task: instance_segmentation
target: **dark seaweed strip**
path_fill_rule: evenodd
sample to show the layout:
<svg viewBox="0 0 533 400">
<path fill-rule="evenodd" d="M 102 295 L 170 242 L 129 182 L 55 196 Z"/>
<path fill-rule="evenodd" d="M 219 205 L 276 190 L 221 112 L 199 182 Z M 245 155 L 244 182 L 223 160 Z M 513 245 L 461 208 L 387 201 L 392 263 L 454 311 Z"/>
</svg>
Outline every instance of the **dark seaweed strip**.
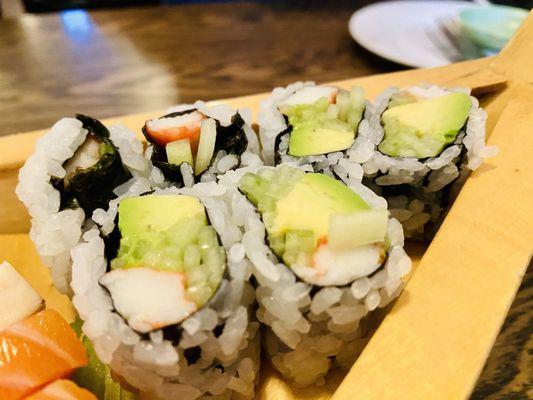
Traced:
<svg viewBox="0 0 533 400">
<path fill-rule="evenodd" d="M 362 183 L 366 186 L 374 190 L 371 186 L 376 185 L 380 190 L 379 194 L 387 200 L 392 197 L 403 195 L 407 197 L 409 201 L 416 199 L 420 200 L 425 203 L 427 208 L 428 204 L 426 200 L 427 194 L 424 190 L 429 184 L 429 171 L 424 177 L 419 187 L 408 183 L 381 186 L 375 183 L 376 179 L 386 174 L 379 172 L 371 178 L 364 177 Z M 435 197 L 432 203 L 437 205 L 443 209 L 438 221 L 434 222 L 430 220 L 424 225 L 422 235 L 410 238 L 412 240 L 420 240 L 429 242 L 434 237 L 451 205 L 453 201 L 452 189 L 458 177 L 437 192 L 432 192 Z M 461 170 L 461 165 L 465 163 L 467 156 L 467 149 L 463 144 L 463 140 L 466 134 L 466 129 L 468 122 L 468 118 L 464 125 L 460 130 L 456 136 L 455 140 L 444 147 L 437 157 L 441 156 L 442 152 L 453 145 L 457 145 L 461 147 L 461 153 L 451 163 L 455 164 L 459 171 Z M 430 158 L 421 158 L 417 160 L 423 163 Z M 379 144 L 375 149 L 382 154 L 387 155 L 379 151 Z M 402 159 L 402 157 L 390 157 Z"/>
<path fill-rule="evenodd" d="M 52 177 L 50 181 L 52 185 L 60 194 L 60 210 L 69 209 L 76 209 L 80 207 L 76 199 L 72 193 L 66 191 L 64 187 L 64 181 L 60 178 Z"/>
<path fill-rule="evenodd" d="M 163 334 L 163 339 L 171 341 L 174 345 L 178 345 L 181 339 L 182 335 L 182 329 L 180 325 L 176 324 L 174 325 L 168 326 L 161 329 Z"/>
<path fill-rule="evenodd" d="M 290 135 L 293 129 L 293 127 L 292 126 L 287 124 L 287 128 L 278 134 L 275 139 L 274 154 L 274 165 L 276 166 L 281 163 L 281 154 L 279 150 L 279 148 L 281 141 L 285 135 Z"/>
<path fill-rule="evenodd" d="M 218 338 L 223 332 L 224 326 L 225 328 L 225 323 L 221 323 L 221 324 L 216 325 L 214 329 L 213 328 L 213 333 L 216 338 Z"/>
<path fill-rule="evenodd" d="M 88 130 L 93 135 L 100 139 L 108 139 L 110 136 L 108 129 L 98 120 L 88 116 L 80 114 L 76 114 L 76 118 L 82 123 L 84 128 Z"/>
<path fill-rule="evenodd" d="M 100 208 L 107 209 L 110 200 L 117 198 L 113 192 L 114 188 L 125 182 L 131 178 L 131 174 L 123 165 L 118 151 L 114 148 L 113 152 L 104 154 L 94 166 L 80 171 L 65 182 L 64 189 L 73 195 L 79 204 L 84 210 L 87 216 L 90 216 L 95 209 Z"/>
<path fill-rule="evenodd" d="M 243 129 L 245 123 L 239 113 L 236 113 L 232 118 L 230 126 L 224 127 L 216 120 L 217 132 L 214 155 L 219 151 L 223 150 L 230 154 L 234 154 L 240 156 L 245 150 L 248 144 L 248 140 Z"/>
<path fill-rule="evenodd" d="M 118 227 L 118 212 L 114 220 L 115 227 L 111 233 L 103 238 L 104 242 L 104 252 L 107 262 L 107 271 L 111 270 L 110 269 L 110 262 L 117 256 L 120 244 L 121 237 L 121 233 Z"/>
<path fill-rule="evenodd" d="M 195 347 L 188 348 L 184 350 L 183 354 L 187 361 L 187 364 L 190 365 L 195 363 L 199 360 L 201 356 L 202 350 L 200 346 L 193 346 Z"/>
<path fill-rule="evenodd" d="M 152 160 L 153 165 L 161 170 L 165 179 L 174 183 L 181 187 L 184 183 L 183 178 L 180 167 L 181 164 L 179 165 L 172 164 L 166 161 Z"/>
</svg>

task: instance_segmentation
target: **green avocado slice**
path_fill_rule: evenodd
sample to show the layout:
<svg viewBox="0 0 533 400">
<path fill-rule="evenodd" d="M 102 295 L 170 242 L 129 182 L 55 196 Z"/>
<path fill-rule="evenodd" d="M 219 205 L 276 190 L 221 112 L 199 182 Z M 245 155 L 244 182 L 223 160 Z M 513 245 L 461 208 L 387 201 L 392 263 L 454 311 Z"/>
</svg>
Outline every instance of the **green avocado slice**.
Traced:
<svg viewBox="0 0 533 400">
<path fill-rule="evenodd" d="M 165 231 L 177 223 L 187 218 L 198 218 L 202 223 L 206 221 L 204 206 L 196 198 L 187 196 L 177 195 L 154 195 L 143 196 L 126 198 L 119 203 L 119 229 L 123 238 L 131 235 Z"/>
<path fill-rule="evenodd" d="M 287 195 L 279 200 L 276 205 L 276 214 L 269 229 L 270 233 L 274 235 L 283 233 L 290 230 L 307 230 L 312 231 L 317 239 L 327 237 L 329 221 L 330 216 L 334 213 L 349 213 L 370 208 L 356 193 L 338 181 L 325 175 L 316 173 L 308 173 L 297 183 Z"/>
<path fill-rule="evenodd" d="M 454 141 L 468 119 L 468 114 L 472 105 L 470 98 L 467 94 L 457 92 L 434 98 L 396 106 L 388 109 L 384 112 L 381 119 L 384 127 L 384 138 L 378 147 L 379 151 L 392 157 L 411 157 L 420 158 L 435 157 L 439 155 L 445 147 Z"/>
</svg>

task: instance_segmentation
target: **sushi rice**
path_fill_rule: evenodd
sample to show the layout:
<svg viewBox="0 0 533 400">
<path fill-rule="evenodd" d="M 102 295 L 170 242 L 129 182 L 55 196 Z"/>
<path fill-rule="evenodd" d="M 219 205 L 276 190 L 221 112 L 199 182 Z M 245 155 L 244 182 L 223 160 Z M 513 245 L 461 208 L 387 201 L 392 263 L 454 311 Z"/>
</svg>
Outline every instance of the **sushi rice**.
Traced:
<svg viewBox="0 0 533 400">
<path fill-rule="evenodd" d="M 421 99 L 431 99 L 453 93 L 470 93 L 469 89 L 461 88 L 446 89 L 432 85 L 421 85 L 405 89 L 391 88 L 384 91 L 371 103 L 367 102 L 362 120 L 359 124 L 354 142 L 349 149 L 325 154 L 297 157 L 287 154 L 289 147 L 289 134 L 283 134 L 287 127 L 286 119 L 279 108 L 292 97 L 305 90 L 325 88 L 310 82 L 296 82 L 284 88 L 275 88 L 270 96 L 261 103 L 258 118 L 263 155 L 267 165 L 282 163 L 301 167 L 309 171 L 321 172 L 341 180 L 348 185 L 363 178 L 363 184 L 387 200 L 391 212 L 402 224 L 407 238 L 430 239 L 442 221 L 446 212 L 469 173 L 479 167 L 485 158 L 495 156 L 497 148 L 485 145 L 485 130 L 486 114 L 475 97 L 469 96 L 471 104 L 466 125 L 460 132 L 453 143 L 442 150 L 438 156 L 421 159 L 413 157 L 392 157 L 379 151 L 378 147 L 384 138 L 384 129 L 381 118 L 394 95 L 406 93 Z M 411 189 L 405 190 L 406 184 Z"/>
</svg>

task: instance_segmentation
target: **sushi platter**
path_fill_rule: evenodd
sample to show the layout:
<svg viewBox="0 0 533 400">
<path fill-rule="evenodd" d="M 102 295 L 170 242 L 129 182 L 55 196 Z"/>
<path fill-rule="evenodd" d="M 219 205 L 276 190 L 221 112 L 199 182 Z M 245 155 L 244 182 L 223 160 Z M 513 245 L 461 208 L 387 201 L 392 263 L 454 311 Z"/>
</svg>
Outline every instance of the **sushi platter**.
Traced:
<svg viewBox="0 0 533 400">
<path fill-rule="evenodd" d="M 167 110 L 101 120 L 80 114 L 60 120 L 50 129 L 0 137 L 0 340 L 13 346 L 12 358 L 0 351 L 0 397 L 8 399 L 63 393 L 82 399 L 102 398 L 107 400 L 154 399 L 468 399 L 513 300 L 532 255 L 533 211 L 531 207 L 533 132 L 533 18 L 532 14 L 499 55 L 432 69 L 414 70 L 327 83 L 299 82 L 262 94 L 176 106 Z M 15 350 L 37 334 L 42 346 L 25 358 Z M 3 374 L 28 374 L 22 386 L 8 384 Z M 51 368 L 45 368 L 41 354 L 49 354 Z"/>
</svg>

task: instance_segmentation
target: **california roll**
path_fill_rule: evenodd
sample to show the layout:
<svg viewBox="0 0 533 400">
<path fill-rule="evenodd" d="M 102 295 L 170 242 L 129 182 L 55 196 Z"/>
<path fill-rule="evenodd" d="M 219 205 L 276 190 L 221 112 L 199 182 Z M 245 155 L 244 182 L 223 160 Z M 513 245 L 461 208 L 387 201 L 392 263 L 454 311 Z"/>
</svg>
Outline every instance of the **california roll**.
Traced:
<svg viewBox="0 0 533 400">
<path fill-rule="evenodd" d="M 435 86 L 418 86 L 401 90 L 393 88 L 385 91 L 376 100 L 370 122 L 374 150 L 363 166 L 365 176 L 364 183 L 387 199 L 391 213 L 403 224 L 407 238 L 430 239 L 442 221 L 445 213 L 470 171 L 476 170 L 485 158 L 495 155 L 497 148 L 485 146 L 485 129 L 486 113 L 479 105 L 478 100 L 465 89 L 446 89 Z"/>
</svg>

